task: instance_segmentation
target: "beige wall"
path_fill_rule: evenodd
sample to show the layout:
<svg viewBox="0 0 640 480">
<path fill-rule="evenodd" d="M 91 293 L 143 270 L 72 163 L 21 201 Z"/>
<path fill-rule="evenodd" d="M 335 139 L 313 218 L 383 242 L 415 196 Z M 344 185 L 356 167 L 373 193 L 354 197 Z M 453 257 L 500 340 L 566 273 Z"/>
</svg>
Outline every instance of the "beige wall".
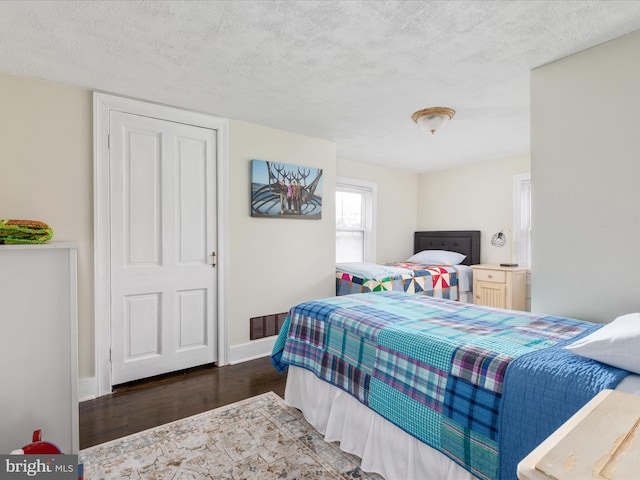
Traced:
<svg viewBox="0 0 640 480">
<path fill-rule="evenodd" d="M 43 221 L 54 228 L 54 241 L 69 241 L 78 244 L 78 297 L 80 376 L 93 376 L 94 364 L 93 348 L 94 338 L 93 303 L 93 202 L 92 94 L 87 90 L 29 78 L 0 74 L 0 179 L 0 218 L 31 219 Z"/>
<path fill-rule="evenodd" d="M 231 346 L 249 342 L 249 317 L 288 311 L 294 304 L 307 300 L 335 295 L 335 182 L 336 170 L 335 143 L 236 121 L 230 121 L 230 224 L 229 241 L 230 247 L 229 318 Z M 250 159 L 279 162 L 314 167 L 323 169 L 323 182 L 322 186 L 323 210 L 321 220 L 255 218 L 250 216 Z"/>
<path fill-rule="evenodd" d="M 606 323 L 620 314 L 640 311 L 640 260 L 637 252 L 640 241 L 640 187 L 640 136 L 638 132 L 638 113 L 640 109 L 640 62 L 640 31 L 534 70 L 531 76 L 532 130 L 533 235 L 532 310 Z"/>
<path fill-rule="evenodd" d="M 337 176 L 370 181 L 376 184 L 377 188 L 376 251 L 376 259 L 378 263 L 401 261 L 407 259 L 413 252 L 413 235 L 416 229 L 418 206 L 417 200 L 418 196 L 417 174 L 401 172 L 385 168 L 350 161 L 338 158 L 337 167 Z"/>
<path fill-rule="evenodd" d="M 517 174 L 529 173 L 530 168 L 529 156 L 492 161 L 458 168 L 423 174 L 418 177 L 418 220 L 417 229 L 422 230 L 481 230 L 481 262 L 494 264 L 508 261 L 509 250 L 492 247 L 490 243 L 491 236 L 505 226 L 511 226 L 513 215 L 513 177 Z"/>
</svg>

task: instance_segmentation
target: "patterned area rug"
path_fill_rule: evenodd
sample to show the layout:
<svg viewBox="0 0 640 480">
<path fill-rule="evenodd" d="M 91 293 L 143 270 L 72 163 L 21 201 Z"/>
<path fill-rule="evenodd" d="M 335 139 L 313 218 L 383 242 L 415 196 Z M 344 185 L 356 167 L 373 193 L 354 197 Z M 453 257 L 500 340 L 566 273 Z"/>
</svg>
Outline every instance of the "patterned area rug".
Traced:
<svg viewBox="0 0 640 480">
<path fill-rule="evenodd" d="M 342 452 L 336 443 L 327 443 L 317 431 L 306 422 L 298 410 L 285 405 L 283 400 L 272 391 L 252 398 L 80 451 L 79 459 L 84 465 L 84 478 L 92 480 L 105 479 L 149 480 L 154 479 L 186 480 L 191 479 L 352 479 L 381 479 L 377 476 L 360 471 L 358 457 Z"/>
</svg>

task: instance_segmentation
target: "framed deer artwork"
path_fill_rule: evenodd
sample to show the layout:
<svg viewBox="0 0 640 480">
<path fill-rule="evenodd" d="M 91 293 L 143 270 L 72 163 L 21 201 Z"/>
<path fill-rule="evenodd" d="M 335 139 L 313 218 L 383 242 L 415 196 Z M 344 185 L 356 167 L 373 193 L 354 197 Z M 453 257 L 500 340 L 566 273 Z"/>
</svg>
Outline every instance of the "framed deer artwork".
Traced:
<svg viewBox="0 0 640 480">
<path fill-rule="evenodd" d="M 260 160 L 251 160 L 251 217 L 269 217 L 315 219 L 320 219 L 322 212 L 322 169 Z"/>
</svg>

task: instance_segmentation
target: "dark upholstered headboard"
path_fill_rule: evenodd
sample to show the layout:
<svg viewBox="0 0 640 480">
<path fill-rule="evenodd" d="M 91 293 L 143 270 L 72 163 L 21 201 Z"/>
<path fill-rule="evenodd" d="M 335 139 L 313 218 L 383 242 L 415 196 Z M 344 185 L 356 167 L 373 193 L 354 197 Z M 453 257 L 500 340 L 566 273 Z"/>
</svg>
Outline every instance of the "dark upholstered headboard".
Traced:
<svg viewBox="0 0 640 480">
<path fill-rule="evenodd" d="M 466 259 L 461 264 L 468 265 L 480 264 L 480 231 L 422 231 L 414 233 L 414 254 L 424 250 L 444 250 L 457 252 L 466 255 Z"/>
</svg>

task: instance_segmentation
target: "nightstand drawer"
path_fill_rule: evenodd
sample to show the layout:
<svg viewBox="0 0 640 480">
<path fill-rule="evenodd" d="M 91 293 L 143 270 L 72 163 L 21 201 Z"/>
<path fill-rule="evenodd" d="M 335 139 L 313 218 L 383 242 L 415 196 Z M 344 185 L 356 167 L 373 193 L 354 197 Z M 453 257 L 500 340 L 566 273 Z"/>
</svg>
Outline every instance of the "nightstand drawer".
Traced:
<svg viewBox="0 0 640 480">
<path fill-rule="evenodd" d="M 506 271 L 484 270 L 479 269 L 474 272 L 478 281 L 492 282 L 499 283 L 505 283 L 506 279 Z"/>
</svg>

